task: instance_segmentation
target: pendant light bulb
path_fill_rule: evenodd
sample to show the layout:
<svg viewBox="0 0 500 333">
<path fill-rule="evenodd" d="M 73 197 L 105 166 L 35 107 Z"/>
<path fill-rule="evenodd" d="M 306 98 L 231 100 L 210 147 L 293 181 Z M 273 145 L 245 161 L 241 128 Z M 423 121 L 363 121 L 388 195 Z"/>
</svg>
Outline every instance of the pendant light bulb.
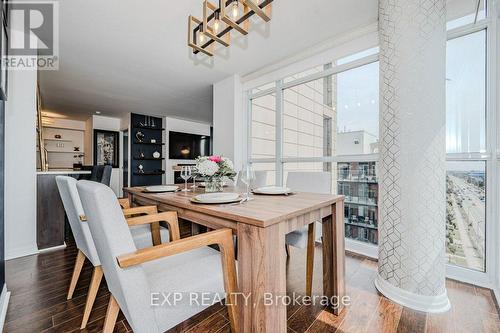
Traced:
<svg viewBox="0 0 500 333">
<path fill-rule="evenodd" d="M 239 3 L 237 0 L 233 2 L 232 6 L 232 10 L 231 10 L 233 18 L 237 18 L 239 14 Z"/>
<path fill-rule="evenodd" d="M 199 38 L 201 43 L 204 43 L 205 41 L 205 35 L 202 29 L 200 29 L 199 34 Z"/>
<path fill-rule="evenodd" d="M 213 26 L 213 30 L 216 35 L 219 31 L 220 27 L 220 22 L 218 12 L 215 12 L 215 16 Z"/>
</svg>

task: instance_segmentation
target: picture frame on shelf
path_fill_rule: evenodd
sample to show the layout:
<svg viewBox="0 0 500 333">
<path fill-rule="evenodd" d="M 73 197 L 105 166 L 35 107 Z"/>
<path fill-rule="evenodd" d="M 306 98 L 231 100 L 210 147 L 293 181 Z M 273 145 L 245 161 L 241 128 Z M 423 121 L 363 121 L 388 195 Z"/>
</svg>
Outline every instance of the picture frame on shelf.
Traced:
<svg viewBox="0 0 500 333">
<path fill-rule="evenodd" d="M 114 168 L 119 168 L 119 132 L 114 131 L 102 130 L 94 129 L 94 165 L 110 165 Z"/>
</svg>

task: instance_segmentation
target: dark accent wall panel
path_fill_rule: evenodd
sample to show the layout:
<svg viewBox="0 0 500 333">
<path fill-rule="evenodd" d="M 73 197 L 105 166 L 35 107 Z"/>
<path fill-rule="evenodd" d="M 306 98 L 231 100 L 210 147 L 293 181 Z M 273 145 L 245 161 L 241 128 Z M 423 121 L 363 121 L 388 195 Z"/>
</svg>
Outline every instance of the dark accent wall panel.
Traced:
<svg viewBox="0 0 500 333">
<path fill-rule="evenodd" d="M 165 172 L 163 168 L 163 161 L 165 157 L 163 155 L 163 147 L 165 143 L 163 141 L 163 118 L 150 116 L 139 114 L 131 114 L 131 136 L 129 139 L 131 143 L 130 160 L 129 162 L 131 175 L 131 186 L 161 185 L 163 176 Z M 153 157 L 153 152 L 159 152 L 161 156 L 157 159 Z M 142 142 L 139 141 L 137 133 L 141 133 Z M 142 165 L 143 173 L 139 172 L 139 165 Z M 156 143 L 151 143 L 152 138 Z"/>
</svg>

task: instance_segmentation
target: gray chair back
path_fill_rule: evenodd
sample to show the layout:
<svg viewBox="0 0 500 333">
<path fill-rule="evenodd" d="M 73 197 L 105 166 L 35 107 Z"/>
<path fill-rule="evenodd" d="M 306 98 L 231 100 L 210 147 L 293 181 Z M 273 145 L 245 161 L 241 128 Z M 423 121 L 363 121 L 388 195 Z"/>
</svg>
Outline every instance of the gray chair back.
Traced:
<svg viewBox="0 0 500 333">
<path fill-rule="evenodd" d="M 269 185 L 267 179 L 268 175 L 268 171 L 254 171 L 255 175 L 255 180 L 251 183 L 251 188 L 255 188 L 262 187 L 268 185 Z M 235 178 L 236 186 L 240 188 L 246 188 L 246 185 L 242 182 L 241 177 L 243 172 L 239 171 L 237 175 L 237 178 Z"/>
<path fill-rule="evenodd" d="M 330 194 L 332 189 L 332 178 L 331 173 L 327 172 L 288 172 L 286 184 L 292 191 Z M 303 228 L 297 232 L 301 235 L 299 237 L 287 236 L 287 244 L 303 248 L 307 240 L 307 228 Z M 317 241 L 321 239 L 322 233 L 322 223 L 316 223 L 316 229 L 315 238 Z"/>
<path fill-rule="evenodd" d="M 130 253 L 137 250 L 128 226 L 118 202 L 114 193 L 108 186 L 95 182 L 82 180 L 77 183 L 77 187 L 88 222 L 93 239 L 98 253 L 109 290 L 115 298 L 130 325 L 135 332 L 158 332 L 159 330 L 154 313 L 150 305 L 150 288 L 144 271 L 141 265 L 131 267 L 124 269 L 120 268 L 116 258 L 121 255 Z"/>
<path fill-rule="evenodd" d="M 69 223 L 78 249 L 84 253 L 94 266 L 99 266 L 100 262 L 89 228 L 88 223 L 80 220 L 80 216 L 84 216 L 84 212 L 76 187 L 77 180 L 71 177 L 63 176 L 57 176 L 56 181 L 57 185 Z"/>
<path fill-rule="evenodd" d="M 288 172 L 287 180 L 286 185 L 294 191 L 327 194 L 331 193 L 332 182 L 331 173 L 327 172 Z"/>
</svg>

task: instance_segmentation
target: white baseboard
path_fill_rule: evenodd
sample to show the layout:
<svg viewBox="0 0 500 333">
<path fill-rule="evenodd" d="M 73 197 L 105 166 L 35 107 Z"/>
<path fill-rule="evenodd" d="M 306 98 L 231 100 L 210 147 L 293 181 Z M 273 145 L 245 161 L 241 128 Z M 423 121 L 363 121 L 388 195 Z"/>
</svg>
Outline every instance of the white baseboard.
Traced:
<svg viewBox="0 0 500 333">
<path fill-rule="evenodd" d="M 63 249 L 67 247 L 66 242 L 62 245 L 56 246 L 40 250 L 31 248 L 21 248 L 15 249 L 8 251 L 6 251 L 6 255 L 5 260 L 10 260 L 28 256 L 57 250 Z"/>
<path fill-rule="evenodd" d="M 0 298 L 0 332 L 2 332 L 5 321 L 9 301 L 10 297 L 10 292 L 7 291 L 6 284 L 4 284 Z"/>
<path fill-rule="evenodd" d="M 24 247 L 22 248 L 6 249 L 5 258 L 5 260 L 9 260 L 27 256 L 37 254 L 39 250 L 35 247 Z"/>
<path fill-rule="evenodd" d="M 446 290 L 442 294 L 434 296 L 428 296 L 415 294 L 406 290 L 394 286 L 385 280 L 378 274 L 375 280 L 375 285 L 378 291 L 391 300 L 399 304 L 414 310 L 431 313 L 442 313 L 450 310 L 451 306 Z"/>
<path fill-rule="evenodd" d="M 53 251 L 63 249 L 67 247 L 66 243 L 64 241 L 64 244 L 62 245 L 52 247 L 39 250 L 38 251 L 37 253 L 44 253 Z"/>
</svg>

